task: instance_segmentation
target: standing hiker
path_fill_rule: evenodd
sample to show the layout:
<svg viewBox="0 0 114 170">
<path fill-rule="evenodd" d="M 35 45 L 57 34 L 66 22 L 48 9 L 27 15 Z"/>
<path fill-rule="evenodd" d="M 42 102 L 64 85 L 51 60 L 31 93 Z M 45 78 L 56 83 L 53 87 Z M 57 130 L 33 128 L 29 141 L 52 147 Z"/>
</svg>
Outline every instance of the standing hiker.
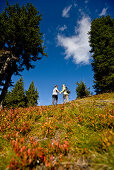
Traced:
<svg viewBox="0 0 114 170">
<path fill-rule="evenodd" d="M 62 90 L 60 93 L 60 94 L 63 93 L 63 103 L 69 102 L 69 97 L 68 99 L 70 91 L 69 93 L 67 89 L 67 88 L 63 83 Z M 66 102 L 65 100 L 66 98 Z"/>
<path fill-rule="evenodd" d="M 60 91 L 57 89 L 58 87 L 56 84 L 55 87 L 53 90 L 52 99 L 52 103 L 53 105 L 57 105 L 58 97 L 57 91 L 58 92 Z"/>
</svg>

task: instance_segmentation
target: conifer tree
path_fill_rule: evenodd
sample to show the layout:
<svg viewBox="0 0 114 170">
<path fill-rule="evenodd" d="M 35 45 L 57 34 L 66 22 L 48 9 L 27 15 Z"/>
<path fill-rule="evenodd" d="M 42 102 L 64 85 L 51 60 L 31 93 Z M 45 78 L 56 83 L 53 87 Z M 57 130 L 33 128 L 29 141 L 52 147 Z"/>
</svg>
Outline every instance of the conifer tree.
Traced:
<svg viewBox="0 0 114 170">
<path fill-rule="evenodd" d="M 40 26 L 41 16 L 35 7 L 31 4 L 27 4 L 24 6 L 20 7 L 19 4 L 11 5 L 10 6 L 7 2 L 7 5 L 3 12 L 0 15 L 0 92 L 1 90 L 0 99 L 0 104 L 3 101 L 7 92 L 8 88 L 11 84 L 11 79 L 13 75 L 17 75 L 25 69 L 29 70 L 30 68 L 34 68 L 33 62 L 37 61 L 43 57 L 41 56 L 45 56 L 46 54 L 44 51 L 45 47 L 43 46 L 43 42 L 42 38 L 43 34 L 40 31 Z"/>
<path fill-rule="evenodd" d="M 33 80 L 29 87 L 28 91 L 26 93 L 27 106 L 29 107 L 30 106 L 35 106 L 37 104 L 38 94 L 37 87 L 35 91 L 35 88 Z"/>
<path fill-rule="evenodd" d="M 92 57 L 93 58 L 92 62 L 92 66 L 94 73 L 94 79 L 95 79 L 94 83 L 94 87 L 97 94 L 101 93 L 114 91 L 114 19 L 113 19 L 109 16 L 104 17 L 98 18 L 93 20 L 91 24 L 91 29 L 89 33 L 90 37 L 90 42 Z"/>
<path fill-rule="evenodd" d="M 11 108 L 10 107 L 12 106 L 13 102 L 12 92 L 8 91 L 6 94 L 5 98 L 3 102 L 3 107 Z"/>
<path fill-rule="evenodd" d="M 81 81 L 79 84 L 77 81 L 76 85 L 78 85 L 76 89 L 77 94 L 77 98 L 81 98 L 89 96 L 90 94 L 89 88 L 87 88 L 85 84 L 83 84 L 85 83 Z"/>
<path fill-rule="evenodd" d="M 16 108 L 17 107 L 25 107 L 26 105 L 25 96 L 24 87 L 23 78 L 21 77 L 17 82 L 14 87 L 11 93 L 12 93 L 11 97 L 12 95 L 12 107 Z"/>
</svg>

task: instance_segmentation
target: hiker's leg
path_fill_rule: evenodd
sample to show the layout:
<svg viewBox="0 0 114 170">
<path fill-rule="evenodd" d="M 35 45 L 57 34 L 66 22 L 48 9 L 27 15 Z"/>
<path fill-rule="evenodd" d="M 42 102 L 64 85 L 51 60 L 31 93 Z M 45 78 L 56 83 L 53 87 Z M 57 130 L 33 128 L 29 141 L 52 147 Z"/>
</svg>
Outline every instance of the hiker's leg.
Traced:
<svg viewBox="0 0 114 170">
<path fill-rule="evenodd" d="M 56 106 L 58 101 L 58 96 L 56 96 Z"/>
<path fill-rule="evenodd" d="M 63 103 L 65 103 L 65 95 L 63 95 Z"/>
<path fill-rule="evenodd" d="M 56 98 L 54 96 L 54 104 L 55 106 L 55 102 Z"/>
<path fill-rule="evenodd" d="M 56 97 L 52 96 L 52 105 L 54 105 L 55 98 Z"/>
<path fill-rule="evenodd" d="M 68 95 L 66 95 L 66 101 L 69 102 Z"/>
</svg>

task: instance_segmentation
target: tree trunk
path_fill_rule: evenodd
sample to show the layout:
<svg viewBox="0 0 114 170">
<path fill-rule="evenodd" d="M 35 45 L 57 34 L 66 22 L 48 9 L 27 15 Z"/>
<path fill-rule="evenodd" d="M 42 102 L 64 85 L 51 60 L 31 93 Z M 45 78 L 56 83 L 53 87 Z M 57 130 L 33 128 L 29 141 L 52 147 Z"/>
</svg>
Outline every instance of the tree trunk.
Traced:
<svg viewBox="0 0 114 170">
<path fill-rule="evenodd" d="M 2 81 L 2 80 L 7 69 L 11 61 L 15 61 L 18 59 L 9 51 L 3 51 L 5 52 L 1 54 L 0 52 L 0 57 L 3 57 L 5 54 L 7 57 L 7 58 L 5 62 L 4 62 L 2 67 L 0 69 L 0 85 Z"/>
<path fill-rule="evenodd" d="M 1 67 L 0 71 L 0 75 L 4 73 L 8 66 L 11 60 L 11 59 L 12 58 L 8 57 L 5 62 L 3 66 Z"/>
<path fill-rule="evenodd" d="M 1 93 L 0 96 L 0 103 L 2 106 L 2 101 L 3 101 L 7 92 L 11 79 L 11 78 L 13 74 L 13 68 L 9 73 L 3 88 Z"/>
</svg>

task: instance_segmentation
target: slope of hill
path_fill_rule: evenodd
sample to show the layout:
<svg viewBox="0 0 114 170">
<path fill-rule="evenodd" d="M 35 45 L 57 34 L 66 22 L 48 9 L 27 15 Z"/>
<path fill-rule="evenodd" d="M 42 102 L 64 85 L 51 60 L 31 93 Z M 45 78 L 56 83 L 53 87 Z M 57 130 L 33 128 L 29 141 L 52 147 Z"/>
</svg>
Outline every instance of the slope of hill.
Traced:
<svg viewBox="0 0 114 170">
<path fill-rule="evenodd" d="M 21 108 L 8 110 L 6 109 L 1 111 L 0 116 L 0 163 L 0 169 L 28 169 L 67 169 L 114 169 L 114 151 L 113 140 L 114 134 L 113 130 L 114 122 L 114 93 L 98 95 L 82 99 L 75 100 L 66 104 L 62 105 L 52 106 L 41 106 L 37 107 Z"/>
</svg>

